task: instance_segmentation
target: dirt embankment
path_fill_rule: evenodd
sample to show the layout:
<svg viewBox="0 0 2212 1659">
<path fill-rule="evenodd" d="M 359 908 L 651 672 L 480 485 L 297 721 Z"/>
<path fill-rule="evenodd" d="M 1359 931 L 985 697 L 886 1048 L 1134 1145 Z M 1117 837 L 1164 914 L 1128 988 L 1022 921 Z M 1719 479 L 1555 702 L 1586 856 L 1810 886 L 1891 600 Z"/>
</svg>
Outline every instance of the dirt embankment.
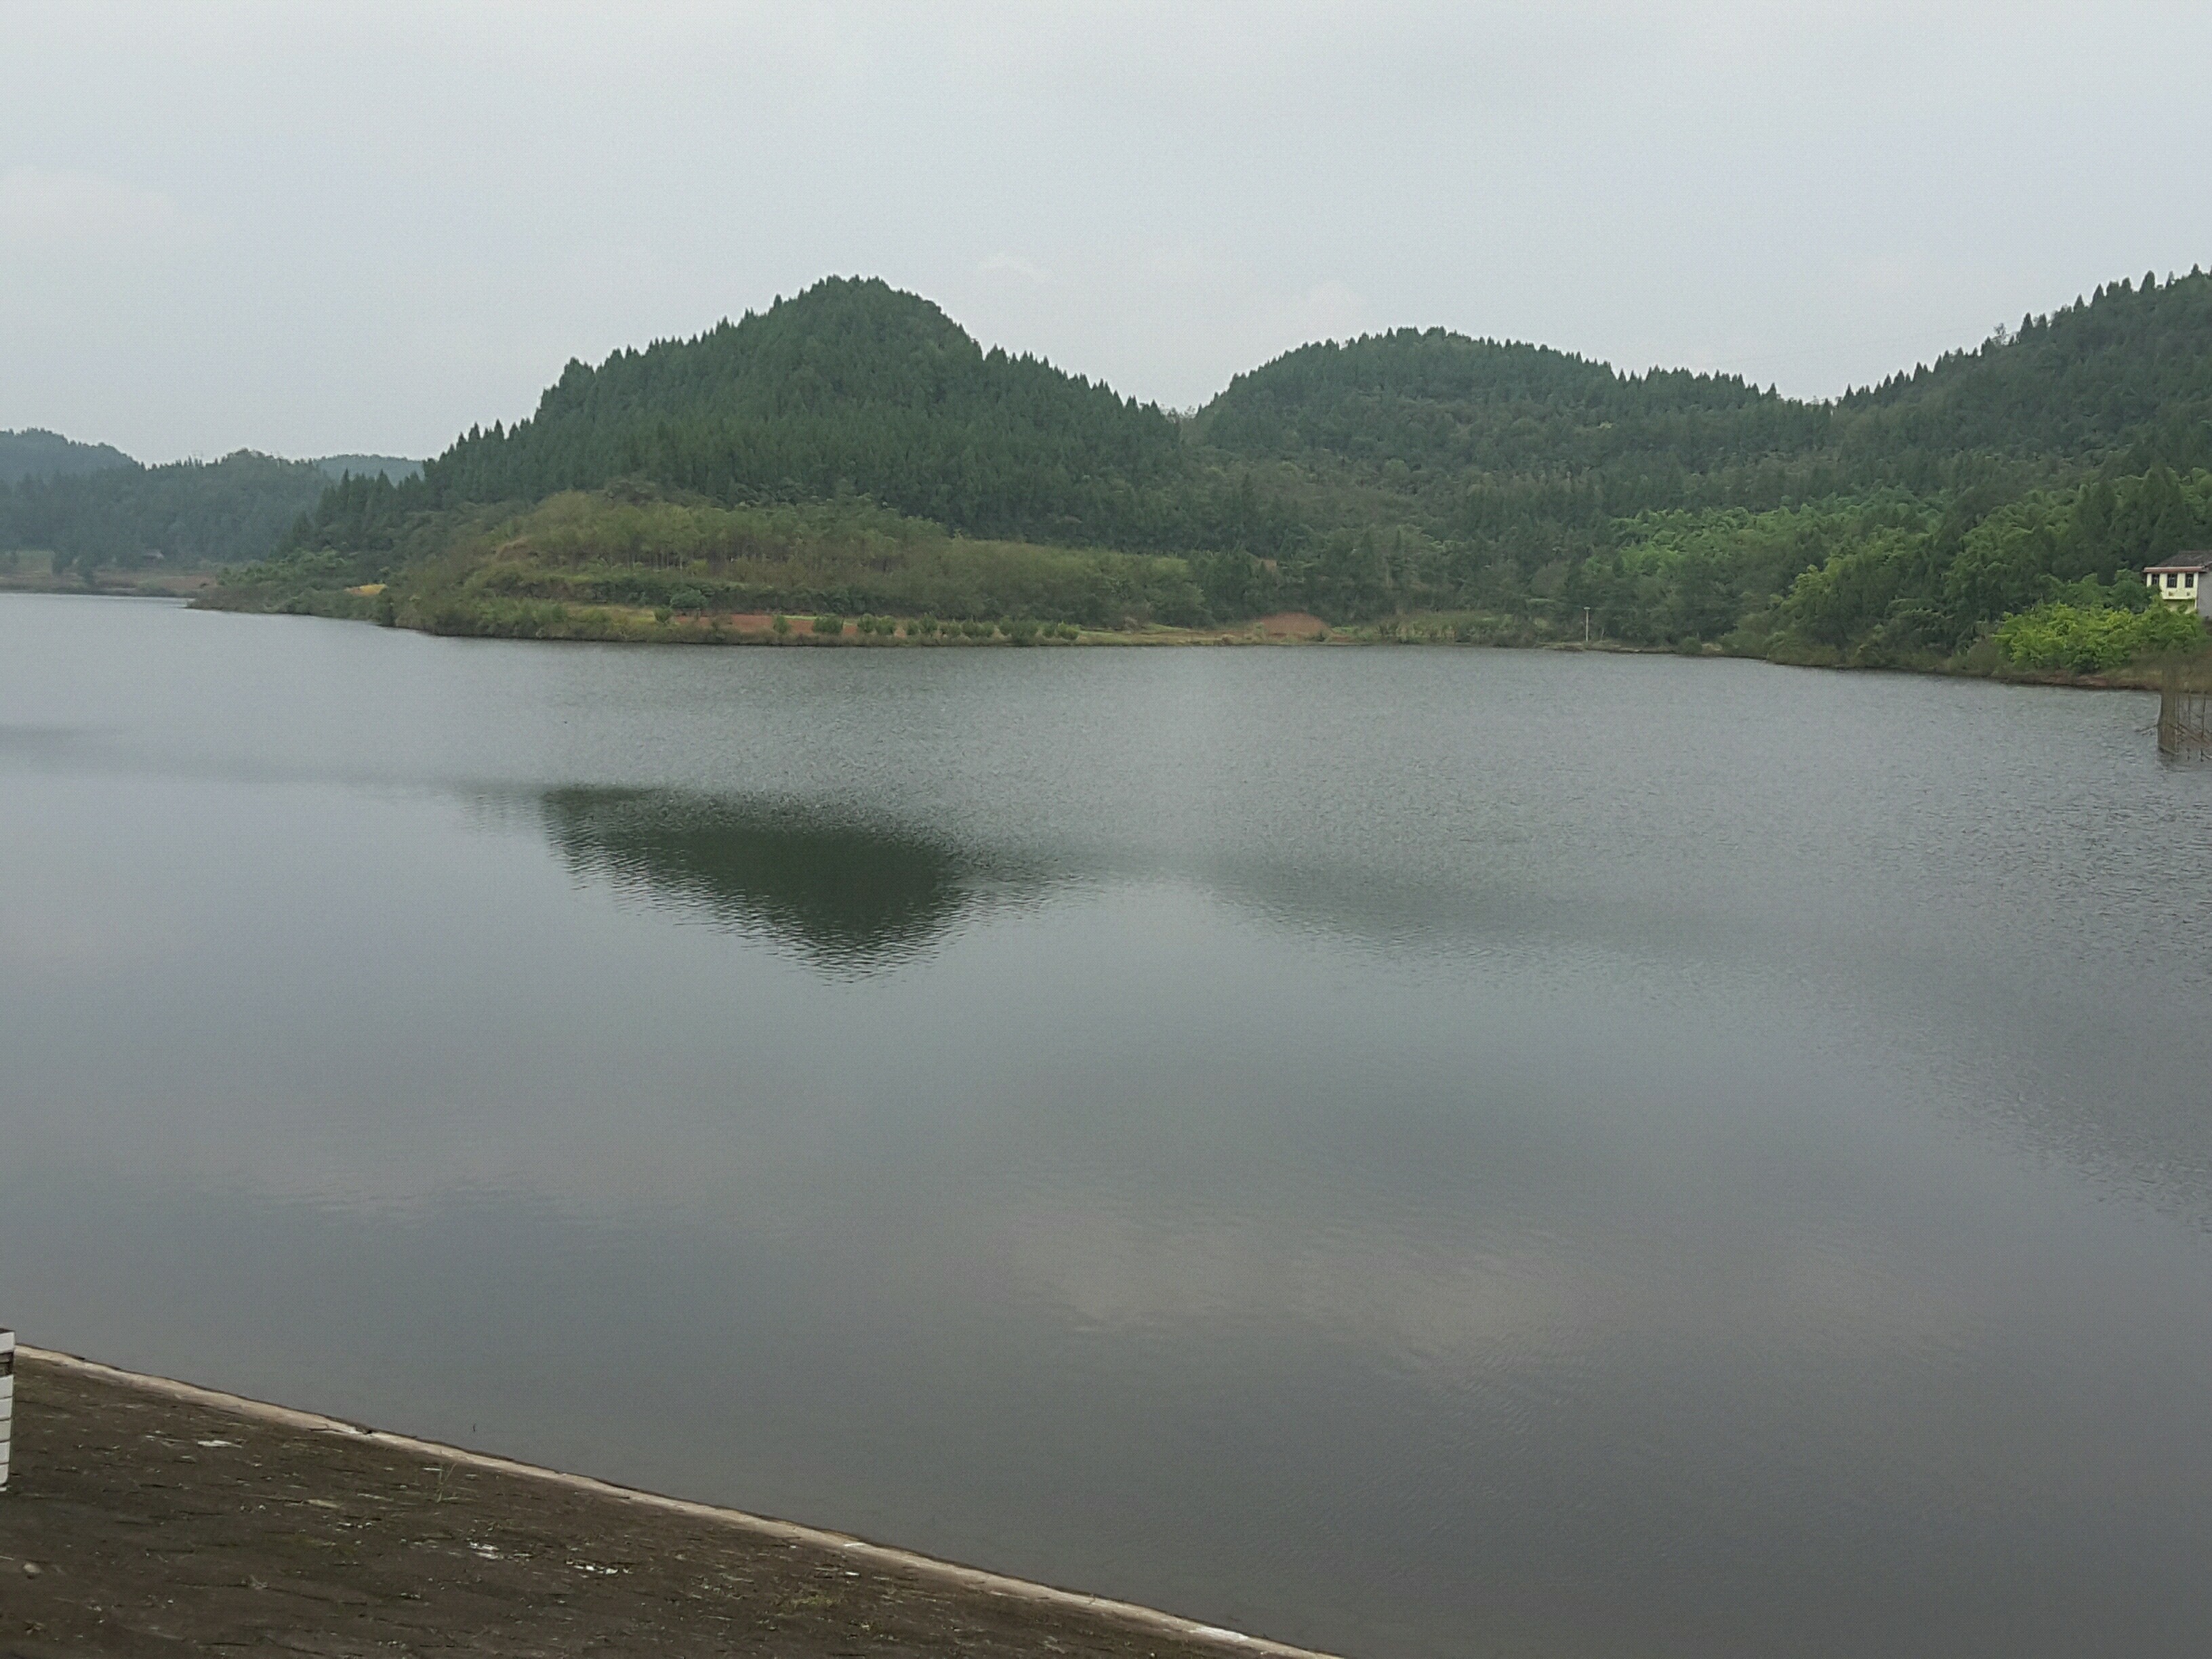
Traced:
<svg viewBox="0 0 2212 1659">
<path fill-rule="evenodd" d="M 641 1494 L 29 1353 L 19 1359 L 13 1471 L 0 1500 L 0 1655 L 28 1659 L 59 1655 L 184 1656 L 261 1645 L 322 1656 L 380 1656 L 460 1650 L 483 1655 L 645 1654 L 817 1656 L 945 1654 L 988 1659 L 1042 1654 L 1114 1659 L 1217 1659 L 1230 1651 L 1297 1659 L 1295 1651 L 1138 1609 L 1042 1589 L 829 1534 Z"/>
</svg>

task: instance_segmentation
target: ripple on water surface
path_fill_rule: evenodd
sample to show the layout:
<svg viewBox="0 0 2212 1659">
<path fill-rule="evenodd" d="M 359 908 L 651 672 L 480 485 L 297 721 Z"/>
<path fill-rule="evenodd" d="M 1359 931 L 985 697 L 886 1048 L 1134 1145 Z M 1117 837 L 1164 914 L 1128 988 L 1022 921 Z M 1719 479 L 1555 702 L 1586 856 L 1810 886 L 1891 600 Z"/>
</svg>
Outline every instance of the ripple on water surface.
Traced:
<svg viewBox="0 0 2212 1659">
<path fill-rule="evenodd" d="M 108 1358 L 839 1528 L 1359 1654 L 2191 1653 L 2212 1643 L 2212 1146 L 2208 890 L 2212 770 L 2159 764 L 2141 699 L 1699 662 L 1471 651 L 716 652 L 519 646 L 118 603 L 0 597 L 0 1301 L 19 1328 Z"/>
</svg>

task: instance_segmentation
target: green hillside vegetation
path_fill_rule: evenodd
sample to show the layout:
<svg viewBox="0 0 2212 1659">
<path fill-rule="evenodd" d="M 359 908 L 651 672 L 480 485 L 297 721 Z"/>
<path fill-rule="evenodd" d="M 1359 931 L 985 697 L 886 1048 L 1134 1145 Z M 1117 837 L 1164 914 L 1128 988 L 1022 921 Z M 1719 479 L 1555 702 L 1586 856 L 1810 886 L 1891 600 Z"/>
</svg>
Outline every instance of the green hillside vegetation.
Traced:
<svg viewBox="0 0 2212 1659">
<path fill-rule="evenodd" d="M 240 451 L 216 462 L 185 461 L 147 468 L 127 459 L 123 465 L 57 477 L 31 477 L 0 489 L 0 552 L 38 549 L 51 553 L 55 574 L 72 572 L 88 581 L 98 570 L 137 570 L 155 566 L 197 566 L 237 562 L 264 555 L 322 495 L 330 481 L 316 465 Z"/>
<path fill-rule="evenodd" d="M 2142 659 L 2197 652 L 2203 646 L 2203 627 L 2191 612 L 2157 605 L 2131 611 L 2095 603 L 2082 605 L 2057 599 L 2007 617 L 1996 632 L 1996 642 L 2009 662 L 2024 668 L 2087 674 L 2108 672 Z"/>
<path fill-rule="evenodd" d="M 1609 638 L 1655 646 L 1731 640 L 1742 647 L 1861 660 L 1919 660 L 1962 651 L 1999 617 L 2088 574 L 2104 580 L 2212 538 L 2199 470 L 2212 460 L 2212 280 L 2196 273 L 2170 283 L 2121 284 L 1880 386 L 1823 405 L 1783 398 L 1732 378 L 1661 372 L 1633 376 L 1551 349 L 1413 331 L 1304 348 L 1238 379 L 1198 417 L 1194 435 L 1218 465 L 1245 465 L 1297 509 L 1292 537 L 1251 550 L 1275 556 L 1268 596 L 1321 611 L 1478 611 L 1534 637 L 1592 627 Z M 1373 554 L 1367 562 L 1326 559 L 1350 535 Z"/>
<path fill-rule="evenodd" d="M 1411 330 L 1301 348 L 1242 376 L 1186 422 L 1036 360 L 984 350 L 933 305 L 873 281 L 836 279 L 703 335 L 568 368 L 525 421 L 470 433 L 412 479 L 358 477 L 335 486 L 218 603 L 343 607 L 343 586 L 386 585 L 380 609 L 452 626 L 586 629 L 575 608 L 650 604 L 679 591 L 721 607 L 1224 627 L 1282 609 L 1402 637 L 1603 641 L 1843 664 L 2031 665 L 1996 642 L 2002 621 L 2052 604 L 2133 617 L 2144 608 L 2141 565 L 2212 540 L 2212 277 L 2125 283 L 1832 403 L 1792 400 L 1732 377 L 1659 370 L 1637 375 L 1546 348 Z M 2112 623 L 2110 637 L 2152 649 L 2147 629 Z"/>
<path fill-rule="evenodd" d="M 419 460 L 397 457 L 364 454 L 348 454 L 321 457 L 315 462 L 325 477 L 335 481 L 349 476 L 380 476 L 394 483 L 419 475 L 424 465 Z"/>
<path fill-rule="evenodd" d="M 89 581 L 94 575 L 222 566 L 262 560 L 332 483 L 350 474 L 403 479 L 420 472 L 421 463 L 398 458 L 353 454 L 295 462 L 243 450 L 213 463 L 189 461 L 149 468 L 109 446 L 75 442 L 53 433 L 33 431 L 0 434 L 0 560 L 27 550 L 52 555 L 52 574 Z"/>
<path fill-rule="evenodd" d="M 563 489 L 595 489 L 619 477 L 639 477 L 726 503 L 820 500 L 854 492 L 966 534 L 1131 547 L 1181 544 L 1182 526 L 1153 523 L 1157 496 L 1187 470 L 1178 433 L 1167 416 L 1030 357 L 984 350 L 933 305 L 874 281 L 830 279 L 801 295 L 695 338 L 617 353 L 597 369 L 573 361 L 527 420 L 471 433 L 427 466 L 422 495 L 430 504 L 536 500 Z"/>
<path fill-rule="evenodd" d="M 137 465 L 129 456 L 110 446 L 79 443 L 40 428 L 0 432 L 0 486 L 14 485 L 27 478 L 63 477 Z"/>
<path fill-rule="evenodd" d="M 1301 348 L 1237 379 L 1198 417 L 1198 436 L 1238 459 L 1285 462 L 1418 501 L 1436 531 L 1476 538 L 1519 517 L 1572 524 L 1636 510 L 1716 505 L 1760 507 L 1891 486 L 1929 493 L 2022 482 L 2131 454 L 2185 469 L 2212 461 L 2212 281 L 2195 273 L 2166 285 L 2121 283 L 1915 370 L 1824 404 L 1784 398 L 1732 377 L 1656 370 L 1636 376 L 1549 349 L 1413 330 Z"/>
<path fill-rule="evenodd" d="M 475 509 L 459 518 L 440 514 L 396 532 L 391 550 L 366 555 L 307 546 L 234 576 L 226 603 L 370 617 L 434 632 L 545 637 L 647 637 L 656 634 L 641 612 L 925 617 L 951 621 L 1055 620 L 1104 629 L 1134 619 L 1194 626 L 1209 616 L 1185 559 L 961 537 L 854 496 L 831 502 L 726 507 L 695 499 L 672 500 L 635 486 L 605 491 L 565 491 L 519 512 Z M 375 593 L 351 591 L 381 586 L 396 568 L 405 578 Z"/>
</svg>

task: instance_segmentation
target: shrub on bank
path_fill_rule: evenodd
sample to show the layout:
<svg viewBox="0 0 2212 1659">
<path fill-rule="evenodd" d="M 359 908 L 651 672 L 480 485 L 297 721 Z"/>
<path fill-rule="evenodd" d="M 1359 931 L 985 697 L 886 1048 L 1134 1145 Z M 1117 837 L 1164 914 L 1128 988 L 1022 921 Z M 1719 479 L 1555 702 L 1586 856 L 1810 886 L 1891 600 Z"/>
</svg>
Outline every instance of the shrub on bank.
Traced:
<svg viewBox="0 0 2212 1659">
<path fill-rule="evenodd" d="M 2192 611 L 2160 605 L 2142 611 L 2085 607 L 2055 600 L 2006 617 L 1996 629 L 1996 639 L 2007 660 L 2015 667 L 2083 673 L 2112 671 L 2145 656 L 2197 650 L 2205 644 L 2205 629 Z"/>
</svg>

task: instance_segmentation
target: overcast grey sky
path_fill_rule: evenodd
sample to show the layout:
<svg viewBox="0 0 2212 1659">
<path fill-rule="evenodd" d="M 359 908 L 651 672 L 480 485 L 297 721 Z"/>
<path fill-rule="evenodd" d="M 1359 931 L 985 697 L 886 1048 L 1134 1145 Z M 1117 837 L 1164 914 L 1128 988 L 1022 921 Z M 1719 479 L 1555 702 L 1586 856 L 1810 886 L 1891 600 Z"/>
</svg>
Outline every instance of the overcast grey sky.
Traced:
<svg viewBox="0 0 2212 1659">
<path fill-rule="evenodd" d="M 41 424 L 158 459 L 251 447 L 282 453 L 433 453 L 467 424 L 523 415 L 566 360 L 706 327 L 831 272 L 876 274 L 935 299 L 973 333 L 1175 406 L 1202 402 L 1237 373 L 1300 342 L 1412 323 L 1544 342 L 1620 363 L 1723 368 L 1815 396 L 1906 366 L 2116 277 L 2212 262 L 2212 3 L 2136 0 L 2063 4 L 1932 0 L 1521 0 L 1449 4 L 963 3 L 258 3 L 0 0 L 0 428 Z"/>
</svg>

